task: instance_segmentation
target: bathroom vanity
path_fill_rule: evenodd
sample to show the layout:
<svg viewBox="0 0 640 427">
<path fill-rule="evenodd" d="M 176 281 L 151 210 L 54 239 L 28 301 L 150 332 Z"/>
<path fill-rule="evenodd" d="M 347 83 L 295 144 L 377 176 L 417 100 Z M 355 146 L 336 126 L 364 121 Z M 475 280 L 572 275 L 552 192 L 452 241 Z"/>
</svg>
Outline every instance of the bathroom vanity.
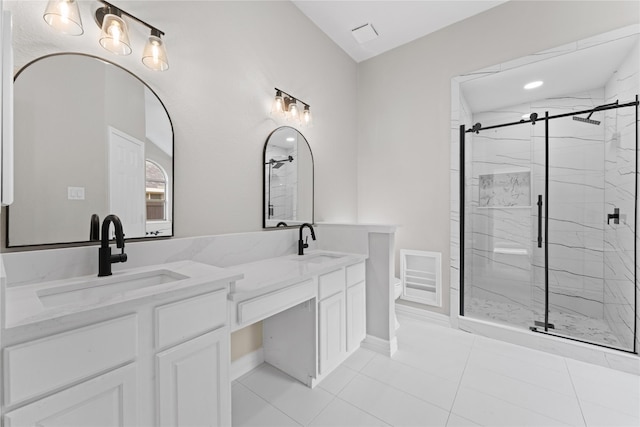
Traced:
<svg viewBox="0 0 640 427">
<path fill-rule="evenodd" d="M 243 273 L 244 278 L 232 284 L 229 296 L 230 328 L 234 331 L 259 321 L 263 321 L 263 338 L 264 360 L 310 387 L 314 387 L 359 347 L 366 334 L 366 301 L 365 262 L 366 256 L 325 251 L 319 251 L 302 256 L 292 255 L 263 260 L 234 267 Z"/>
<path fill-rule="evenodd" d="M 231 425 L 229 366 L 229 329 L 227 325 L 227 294 L 230 286 L 243 275 L 213 266 L 187 261 L 133 269 L 106 277 L 89 276 L 6 288 L 6 321 L 3 333 L 3 419 L 6 426 L 41 425 L 120 425 L 124 426 Z"/>
</svg>

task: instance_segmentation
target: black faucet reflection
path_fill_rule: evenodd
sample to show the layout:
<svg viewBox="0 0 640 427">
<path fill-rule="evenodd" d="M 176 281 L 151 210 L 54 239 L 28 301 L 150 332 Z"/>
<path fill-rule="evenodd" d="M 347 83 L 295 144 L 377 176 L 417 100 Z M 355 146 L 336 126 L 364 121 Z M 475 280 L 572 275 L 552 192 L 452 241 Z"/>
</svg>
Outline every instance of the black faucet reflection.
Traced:
<svg viewBox="0 0 640 427">
<path fill-rule="evenodd" d="M 312 239 L 316 241 L 316 238 L 314 230 L 311 224 L 307 223 L 303 223 L 300 227 L 299 230 L 298 253 L 298 255 L 304 255 L 304 249 L 309 247 L 307 242 L 305 241 L 309 239 L 307 238 L 304 242 L 302 237 L 303 235 L 303 230 L 305 227 L 309 228 L 311 235 Z"/>
<path fill-rule="evenodd" d="M 115 215 L 112 214 L 105 217 L 102 224 L 101 237 L 101 246 L 99 249 L 99 277 L 112 275 L 111 266 L 112 263 L 125 262 L 127 261 L 127 254 L 124 253 L 124 248 L 125 246 L 123 228 L 120 219 Z M 111 248 L 109 245 L 109 228 L 111 223 L 113 223 L 115 231 L 116 246 L 121 249 L 121 254 L 111 255 Z"/>
</svg>

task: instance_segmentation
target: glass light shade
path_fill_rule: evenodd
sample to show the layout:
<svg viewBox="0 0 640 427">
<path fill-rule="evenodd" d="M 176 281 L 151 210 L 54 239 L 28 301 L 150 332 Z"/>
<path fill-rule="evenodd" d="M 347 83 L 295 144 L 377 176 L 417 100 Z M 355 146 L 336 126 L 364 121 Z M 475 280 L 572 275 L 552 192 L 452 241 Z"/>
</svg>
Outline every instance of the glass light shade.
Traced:
<svg viewBox="0 0 640 427">
<path fill-rule="evenodd" d="M 165 46 L 161 38 L 154 35 L 151 35 L 148 40 L 143 52 L 142 61 L 144 65 L 153 70 L 158 71 L 166 71 L 169 67 Z"/>
<path fill-rule="evenodd" d="M 111 52 L 120 55 L 129 55 L 132 51 L 130 44 L 126 22 L 119 16 L 112 14 L 105 14 L 102 26 L 102 32 L 99 41 L 102 47 Z"/>
<path fill-rule="evenodd" d="M 281 91 L 277 91 L 273 102 L 271 111 L 271 115 L 281 117 L 283 117 L 285 113 L 285 105 L 283 97 Z"/>
<path fill-rule="evenodd" d="M 82 35 L 84 32 L 78 5 L 77 0 L 50 0 L 47 4 L 43 17 L 44 19 L 50 26 L 64 34 L 73 35 Z"/>
<path fill-rule="evenodd" d="M 295 99 L 292 99 L 289 104 L 287 114 L 287 120 L 295 122 L 299 122 L 300 120 L 300 113 L 299 108 Z"/>
<path fill-rule="evenodd" d="M 310 111 L 310 107 L 306 105 L 305 106 L 302 115 L 302 124 L 306 126 L 311 126 L 312 124 L 312 117 Z"/>
</svg>

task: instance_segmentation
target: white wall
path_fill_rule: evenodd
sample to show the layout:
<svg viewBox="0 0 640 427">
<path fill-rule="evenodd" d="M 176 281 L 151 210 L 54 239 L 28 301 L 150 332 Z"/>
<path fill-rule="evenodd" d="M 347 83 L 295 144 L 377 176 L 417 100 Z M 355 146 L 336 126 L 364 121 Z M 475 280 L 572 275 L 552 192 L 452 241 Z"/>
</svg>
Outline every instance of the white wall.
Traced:
<svg viewBox="0 0 640 427">
<path fill-rule="evenodd" d="M 14 11 L 16 70 L 35 58 L 54 52 L 71 51 L 96 55 L 123 66 L 147 82 L 163 101 L 171 117 L 175 133 L 175 235 L 182 237 L 260 230 L 262 225 L 262 156 L 264 143 L 271 130 L 286 123 L 274 121 L 269 115 L 276 86 L 310 104 L 315 126 L 301 129 L 313 151 L 315 163 L 315 212 L 317 221 L 356 221 L 356 64 L 291 3 L 286 1 L 119 1 L 118 6 L 159 27 L 164 32 L 171 69 L 163 73 L 150 71 L 141 64 L 140 57 L 147 32 L 143 27 L 131 25 L 133 54 L 127 57 L 112 55 L 97 44 L 99 30 L 90 13 L 100 5 L 94 1 L 80 1 L 85 34 L 78 37 L 66 36 L 51 30 L 40 36 L 40 28 L 47 25 L 41 17 L 47 1 L 4 1 L 4 8 Z"/>
<path fill-rule="evenodd" d="M 432 250 L 443 253 L 443 313 L 449 312 L 448 290 L 449 272 L 446 263 L 449 258 L 449 214 L 450 80 L 454 76 L 638 22 L 639 2 L 589 1 L 511 1 L 502 5 L 359 64 L 358 71 L 358 220 L 365 222 L 389 222 L 399 224 L 396 239 L 396 249 Z"/>
</svg>

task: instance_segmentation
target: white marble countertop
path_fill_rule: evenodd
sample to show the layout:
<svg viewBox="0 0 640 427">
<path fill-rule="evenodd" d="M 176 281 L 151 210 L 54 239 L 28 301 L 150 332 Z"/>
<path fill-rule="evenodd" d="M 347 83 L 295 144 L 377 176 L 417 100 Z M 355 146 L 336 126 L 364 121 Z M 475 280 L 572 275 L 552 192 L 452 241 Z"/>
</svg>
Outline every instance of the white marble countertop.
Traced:
<svg viewBox="0 0 640 427">
<path fill-rule="evenodd" d="M 294 284 L 321 274 L 329 272 L 345 266 L 351 265 L 365 260 L 368 256 L 361 254 L 356 254 L 317 250 L 309 252 L 302 256 L 296 254 L 267 259 L 234 266 L 229 268 L 243 274 L 244 278 L 235 282 L 231 287 L 228 299 L 232 301 L 238 301 L 250 299 Z M 325 262 L 313 262 L 313 259 L 325 255 Z"/>
<path fill-rule="evenodd" d="M 181 261 L 170 263 L 137 268 L 114 272 L 112 276 L 100 277 L 93 275 L 61 280 L 49 281 L 26 285 L 10 286 L 6 288 L 5 300 L 6 316 L 5 328 L 12 328 L 49 320 L 73 314 L 85 312 L 152 297 L 156 298 L 168 293 L 206 285 L 208 292 L 226 288 L 229 283 L 240 279 L 244 276 L 236 270 L 230 270 L 191 261 Z M 142 282 L 158 272 L 170 281 L 158 284 L 134 287 L 126 290 L 126 285 L 119 285 L 130 278 Z M 42 303 L 45 295 L 51 295 L 63 303 Z M 69 298 L 69 302 L 64 302 L 65 294 L 79 293 L 83 292 L 75 298 Z M 121 288 L 113 292 L 104 292 L 105 286 L 114 286 Z"/>
</svg>

